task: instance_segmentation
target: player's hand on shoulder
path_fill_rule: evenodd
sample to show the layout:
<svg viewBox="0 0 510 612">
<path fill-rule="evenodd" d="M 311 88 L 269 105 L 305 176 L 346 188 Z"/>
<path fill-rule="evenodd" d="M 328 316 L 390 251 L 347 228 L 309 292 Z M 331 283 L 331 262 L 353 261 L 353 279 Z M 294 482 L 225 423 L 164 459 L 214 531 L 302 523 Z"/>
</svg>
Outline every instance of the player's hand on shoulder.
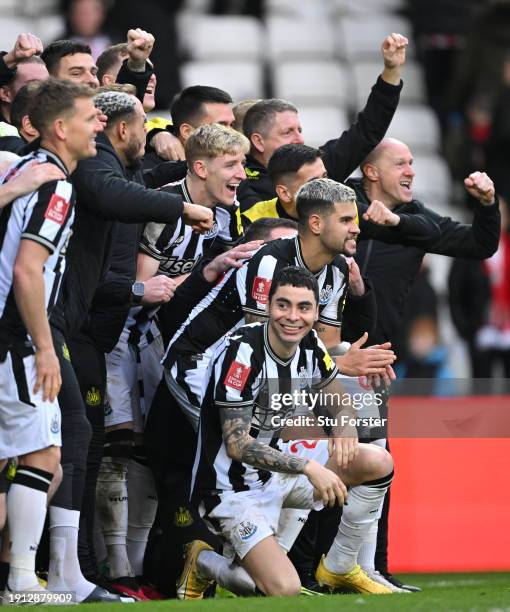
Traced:
<svg viewBox="0 0 510 612">
<path fill-rule="evenodd" d="M 53 181 L 62 180 L 66 178 L 65 174 L 59 167 L 52 163 L 41 163 L 34 161 L 29 164 L 26 169 L 11 180 L 12 184 L 19 192 L 19 196 L 36 191 L 39 187 L 45 183 Z"/>
<path fill-rule="evenodd" d="M 217 281 L 220 276 L 232 268 L 239 268 L 243 265 L 244 261 L 250 258 L 265 242 L 261 240 L 256 240 L 250 242 L 241 244 L 219 255 L 209 262 L 204 268 L 202 273 L 205 279 L 210 283 Z"/>
<path fill-rule="evenodd" d="M 161 131 L 154 135 L 150 141 L 151 146 L 153 147 L 157 155 L 161 158 L 168 161 L 181 161 L 185 160 L 185 154 L 183 146 L 179 139 L 169 132 L 165 131 Z"/>
<path fill-rule="evenodd" d="M 214 220 L 214 216 L 212 210 L 204 206 L 185 202 L 184 204 L 183 217 L 185 224 L 190 225 L 195 232 L 204 233 L 212 229 Z"/>
<path fill-rule="evenodd" d="M 484 172 L 477 171 L 470 174 L 464 181 L 467 192 L 481 202 L 481 204 L 487 206 L 494 204 L 495 200 L 495 190 L 493 180 Z"/>
<path fill-rule="evenodd" d="M 364 295 L 365 291 L 365 287 L 363 279 L 358 265 L 352 256 L 351 258 L 346 258 L 348 263 L 349 271 L 349 292 L 354 296 L 360 296 Z"/>
<path fill-rule="evenodd" d="M 392 33 L 385 38 L 382 44 L 381 49 L 385 67 L 389 69 L 397 68 L 401 66 L 405 63 L 406 55 L 406 48 L 409 42 L 405 36 L 397 33 Z"/>
</svg>

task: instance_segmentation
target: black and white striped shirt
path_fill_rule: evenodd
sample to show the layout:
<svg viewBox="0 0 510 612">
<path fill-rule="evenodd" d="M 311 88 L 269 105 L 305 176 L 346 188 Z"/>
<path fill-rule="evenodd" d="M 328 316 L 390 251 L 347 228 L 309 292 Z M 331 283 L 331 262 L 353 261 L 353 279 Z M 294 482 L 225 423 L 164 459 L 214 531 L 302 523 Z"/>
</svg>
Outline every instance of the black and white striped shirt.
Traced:
<svg viewBox="0 0 510 612">
<path fill-rule="evenodd" d="M 174 277 L 191 272 L 195 266 L 213 242 L 231 246 L 240 238 L 236 220 L 235 209 L 239 205 L 235 204 L 231 207 L 223 207 L 219 205 L 213 207 L 214 221 L 212 229 L 204 234 L 198 234 L 180 218 L 175 224 L 150 223 L 146 225 L 140 243 L 140 251 L 145 253 L 159 261 L 159 274 L 165 274 L 170 277 Z M 184 201 L 193 203 L 186 186 L 186 178 L 180 181 L 164 186 L 161 190 L 182 196 Z"/>
<path fill-rule="evenodd" d="M 238 206 L 237 202 L 231 207 L 223 207 L 219 204 L 213 208 L 214 219 L 213 228 L 204 234 L 198 234 L 192 230 L 191 226 L 185 224 L 182 218 L 174 224 L 148 223 L 145 227 L 139 245 L 140 252 L 145 253 L 159 262 L 158 274 L 164 274 L 170 277 L 176 277 L 191 272 L 213 243 L 231 247 L 241 236 L 237 223 L 235 212 Z M 149 308 L 139 306 L 131 308 L 126 325 L 130 331 L 129 340 L 132 344 L 137 344 L 143 335 L 149 330 L 151 321 L 157 312 L 157 308 Z M 182 196 L 184 201 L 193 203 L 186 186 L 186 178 L 177 182 L 164 186 L 161 190 Z"/>
<path fill-rule="evenodd" d="M 293 266 L 306 267 L 301 251 L 299 236 L 275 240 L 266 244 L 239 269 L 230 271 L 194 309 L 170 342 L 164 362 L 165 367 L 172 367 L 178 355 L 201 354 L 214 345 L 224 335 L 239 324 L 246 312 L 262 316 L 266 316 L 269 291 L 274 274 L 284 267 Z M 315 274 L 319 285 L 319 321 L 332 326 L 341 326 L 343 309 L 348 287 L 348 263 L 342 255 L 338 255 L 328 264 Z"/>
<path fill-rule="evenodd" d="M 63 170 L 66 175 L 66 179 L 45 183 L 36 191 L 20 197 L 3 209 L 0 215 L 0 342 L 10 343 L 29 344 L 29 339 L 16 304 L 13 288 L 13 269 L 21 240 L 26 239 L 39 243 L 49 251 L 49 256 L 45 263 L 43 271 L 46 309 L 49 315 L 57 299 L 65 264 L 65 250 L 71 234 L 71 228 L 74 218 L 74 210 L 75 198 L 74 189 L 64 164 L 56 155 L 44 149 L 38 151 L 25 157 L 15 164 L 3 179 L 3 183 L 25 171 L 30 171 L 28 164 L 35 160 L 41 163 L 53 163 Z"/>
<path fill-rule="evenodd" d="M 293 403 L 282 402 L 282 394 L 305 390 L 318 390 L 329 384 L 338 374 L 338 369 L 314 330 L 304 337 L 293 356 L 286 361 L 278 357 L 271 348 L 268 338 L 268 322 L 244 326 L 223 340 L 215 353 L 213 369 L 201 412 L 199 436 L 194 471 L 194 492 L 202 498 L 209 497 L 209 509 L 221 500 L 217 497 L 227 490 L 237 492 L 259 488 L 271 478 L 271 472 L 258 469 L 229 458 L 223 438 L 220 417 L 220 409 L 226 407 L 250 408 L 252 414 L 250 436 L 275 448 L 281 433 L 280 421 L 295 414 L 300 408 Z"/>
</svg>

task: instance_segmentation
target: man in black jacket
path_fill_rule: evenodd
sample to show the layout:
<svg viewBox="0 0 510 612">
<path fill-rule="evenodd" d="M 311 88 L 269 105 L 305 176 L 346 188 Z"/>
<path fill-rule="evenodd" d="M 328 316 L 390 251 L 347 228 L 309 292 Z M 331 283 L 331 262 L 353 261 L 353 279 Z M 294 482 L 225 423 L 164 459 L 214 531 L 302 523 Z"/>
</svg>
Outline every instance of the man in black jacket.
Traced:
<svg viewBox="0 0 510 612">
<path fill-rule="evenodd" d="M 405 48 L 408 42 L 406 38 L 398 34 L 392 34 L 384 40 L 381 48 L 384 62 L 384 69 L 373 88 L 364 110 L 359 114 L 356 122 L 338 138 L 329 141 L 322 146 L 323 160 L 329 177 L 342 183 L 384 136 L 396 110 L 402 85 L 400 78 L 401 68 L 405 61 Z M 243 132 L 251 141 L 251 153 L 248 157 L 246 171 L 248 179 L 237 190 L 242 213 L 258 202 L 273 199 L 276 195 L 272 181 L 267 172 L 267 164 L 275 150 L 285 144 L 303 144 L 304 140 L 298 114 L 298 109 L 292 104 L 283 100 L 272 99 L 260 101 L 252 106 L 246 113 L 243 124 Z"/>
<path fill-rule="evenodd" d="M 425 254 L 433 253 L 454 257 L 461 257 L 481 260 L 490 257 L 497 251 L 500 232 L 500 213 L 492 181 L 485 173 L 475 172 L 465 179 L 465 187 L 469 194 L 475 198 L 473 224 L 467 225 L 440 215 L 413 198 L 412 183 L 415 174 L 412 155 L 408 147 L 400 141 L 388 138 L 382 141 L 370 154 L 361 166 L 363 179 L 347 181 L 356 193 L 359 202 L 369 204 L 374 200 L 381 200 L 389 209 L 398 214 L 404 212 L 409 215 L 421 214 L 430 219 L 438 228 L 439 234 L 432 237 L 429 242 L 417 247 L 385 244 L 376 240 L 360 242 L 355 258 L 363 274 L 370 278 L 375 290 L 378 307 L 377 329 L 369 340 L 376 343 L 382 339 L 391 341 L 398 330 L 408 292 L 418 272 Z M 396 586 L 402 585 L 388 573 L 387 560 L 387 515 L 389 504 L 387 495 L 378 535 L 379 542 L 374 567 Z M 373 570 L 369 560 L 362 563 L 369 572 Z M 376 543 L 372 543 L 372 553 L 364 551 L 368 560 L 372 555 Z M 382 438 L 384 434 L 375 436 Z"/>
</svg>

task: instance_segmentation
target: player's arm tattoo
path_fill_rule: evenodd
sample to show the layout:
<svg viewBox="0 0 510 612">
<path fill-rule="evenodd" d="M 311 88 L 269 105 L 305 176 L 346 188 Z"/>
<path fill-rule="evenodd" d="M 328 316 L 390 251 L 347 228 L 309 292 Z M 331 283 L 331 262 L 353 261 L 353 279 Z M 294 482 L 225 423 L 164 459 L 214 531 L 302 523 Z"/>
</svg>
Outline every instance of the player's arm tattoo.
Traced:
<svg viewBox="0 0 510 612">
<path fill-rule="evenodd" d="M 302 474 L 308 460 L 300 457 L 292 457 L 252 438 L 249 433 L 252 415 L 252 406 L 242 407 L 222 407 L 220 409 L 220 417 L 223 435 L 229 457 L 235 460 L 246 463 L 258 469 L 263 469 L 275 472 L 294 474 Z"/>
<path fill-rule="evenodd" d="M 250 313 L 245 313 L 245 320 L 246 324 L 248 324 L 258 322 L 263 322 L 267 321 L 267 317 L 257 315 Z"/>
</svg>

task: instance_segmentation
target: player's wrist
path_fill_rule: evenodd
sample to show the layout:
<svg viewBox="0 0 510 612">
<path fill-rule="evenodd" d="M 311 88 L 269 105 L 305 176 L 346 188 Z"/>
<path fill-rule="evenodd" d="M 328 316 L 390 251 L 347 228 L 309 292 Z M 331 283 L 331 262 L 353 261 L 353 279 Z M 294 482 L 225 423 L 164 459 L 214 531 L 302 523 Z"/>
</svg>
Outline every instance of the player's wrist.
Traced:
<svg viewBox="0 0 510 612">
<path fill-rule="evenodd" d="M 11 69 L 15 68 L 17 64 L 15 56 L 13 52 L 14 51 L 10 51 L 3 55 L 3 60 L 7 68 Z"/>
</svg>

